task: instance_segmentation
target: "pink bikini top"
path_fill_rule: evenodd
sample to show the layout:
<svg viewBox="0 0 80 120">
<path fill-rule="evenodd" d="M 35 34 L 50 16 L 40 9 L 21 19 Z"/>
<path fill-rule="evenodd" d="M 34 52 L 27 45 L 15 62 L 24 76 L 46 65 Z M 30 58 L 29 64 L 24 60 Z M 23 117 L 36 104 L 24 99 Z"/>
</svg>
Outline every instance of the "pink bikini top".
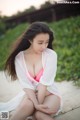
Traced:
<svg viewBox="0 0 80 120">
<path fill-rule="evenodd" d="M 34 81 L 35 79 L 38 83 L 39 81 L 41 76 L 42 76 L 44 68 L 43 70 L 43 67 L 35 77 L 29 72 L 30 76 L 34 78 Z"/>
</svg>

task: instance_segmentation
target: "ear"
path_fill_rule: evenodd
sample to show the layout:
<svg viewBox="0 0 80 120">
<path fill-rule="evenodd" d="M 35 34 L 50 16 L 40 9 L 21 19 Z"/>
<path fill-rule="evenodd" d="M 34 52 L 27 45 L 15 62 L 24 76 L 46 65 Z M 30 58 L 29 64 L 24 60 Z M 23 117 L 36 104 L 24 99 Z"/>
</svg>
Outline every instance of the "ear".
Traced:
<svg viewBox="0 0 80 120">
<path fill-rule="evenodd" d="M 32 44 L 32 42 L 33 41 L 29 40 L 30 44 Z"/>
</svg>

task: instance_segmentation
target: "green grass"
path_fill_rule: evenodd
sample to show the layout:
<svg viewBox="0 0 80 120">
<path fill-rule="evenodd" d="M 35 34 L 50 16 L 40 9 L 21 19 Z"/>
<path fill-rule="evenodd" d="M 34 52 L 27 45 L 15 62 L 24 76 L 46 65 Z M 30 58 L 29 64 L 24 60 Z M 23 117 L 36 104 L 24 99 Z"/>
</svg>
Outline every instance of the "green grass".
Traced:
<svg viewBox="0 0 80 120">
<path fill-rule="evenodd" d="M 60 22 L 51 23 L 50 25 L 54 31 L 55 39 L 54 44 L 54 48 L 56 51 L 58 55 L 58 69 L 56 78 L 58 81 L 65 80 L 63 79 L 68 80 L 74 80 L 74 81 L 78 80 L 76 81 L 80 80 L 80 49 L 79 51 L 80 47 L 80 16 L 72 18 L 68 19 L 70 18 L 64 20 L 58 21 Z"/>
<path fill-rule="evenodd" d="M 57 22 L 55 22 L 49 23 L 49 26 L 53 29 L 55 37 L 55 39 L 53 45 L 54 48 L 58 55 L 58 66 L 56 79 L 57 81 L 68 80 L 74 80 L 76 84 L 80 83 L 80 61 L 79 63 L 80 59 L 80 49 L 79 51 L 80 47 L 80 16 L 72 18 L 65 19 Z M 0 70 L 4 70 L 3 69 L 5 62 L 6 59 L 10 51 L 11 44 L 23 33 L 26 28 L 27 28 L 28 24 L 22 24 L 18 26 L 13 29 L 7 31 L 3 38 L 0 39 Z"/>
<path fill-rule="evenodd" d="M 9 53 L 10 53 L 12 45 L 16 40 L 17 38 L 18 40 L 18 38 L 26 29 L 28 25 L 29 24 L 22 24 L 18 26 L 13 29 L 9 29 L 4 36 L 0 38 L 0 70 L 3 70 L 5 62 L 7 58 Z"/>
</svg>

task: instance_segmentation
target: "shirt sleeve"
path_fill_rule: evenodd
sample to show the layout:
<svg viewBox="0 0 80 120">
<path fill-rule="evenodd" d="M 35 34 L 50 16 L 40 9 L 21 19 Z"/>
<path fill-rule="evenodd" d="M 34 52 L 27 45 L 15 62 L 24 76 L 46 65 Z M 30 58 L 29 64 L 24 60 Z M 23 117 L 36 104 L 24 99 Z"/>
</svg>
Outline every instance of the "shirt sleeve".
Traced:
<svg viewBox="0 0 80 120">
<path fill-rule="evenodd" d="M 41 83 L 44 85 L 49 86 L 53 84 L 54 83 L 55 75 L 56 77 L 57 63 L 57 55 L 55 51 L 54 53 L 47 56 L 46 64 L 45 65 L 43 74 L 40 80 L 40 84 Z"/>
<path fill-rule="evenodd" d="M 31 82 L 27 77 L 27 73 L 26 73 L 24 68 L 23 65 L 22 63 L 21 65 L 21 61 L 17 58 L 15 58 L 15 68 L 17 76 L 19 80 L 20 84 L 22 88 L 27 88 L 35 90 L 35 89 Z"/>
</svg>

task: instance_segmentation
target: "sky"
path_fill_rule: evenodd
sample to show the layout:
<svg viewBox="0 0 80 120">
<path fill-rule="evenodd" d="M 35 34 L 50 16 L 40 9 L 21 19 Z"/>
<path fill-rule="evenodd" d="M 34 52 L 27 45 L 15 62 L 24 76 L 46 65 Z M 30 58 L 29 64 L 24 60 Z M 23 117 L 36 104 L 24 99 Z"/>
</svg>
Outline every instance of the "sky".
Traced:
<svg viewBox="0 0 80 120">
<path fill-rule="evenodd" d="M 44 3 L 46 2 L 44 1 L 49 1 L 53 2 L 54 0 L 0 0 L 0 15 L 5 16 L 3 15 L 8 16 L 10 16 L 15 14 L 20 11 L 22 12 L 23 11 L 26 9 L 30 8 L 30 6 L 35 6 L 33 7 L 39 8 L 40 5 Z M 60 0 L 55 0 L 55 1 L 59 1 Z"/>
<path fill-rule="evenodd" d="M 34 7 L 39 8 L 40 5 L 44 3 L 46 3 L 44 2 L 49 0 L 0 0 L 0 15 L 3 15 L 10 16 L 17 13 L 19 11 L 24 11 L 24 10 L 29 8 L 29 7 L 33 5 Z"/>
</svg>

